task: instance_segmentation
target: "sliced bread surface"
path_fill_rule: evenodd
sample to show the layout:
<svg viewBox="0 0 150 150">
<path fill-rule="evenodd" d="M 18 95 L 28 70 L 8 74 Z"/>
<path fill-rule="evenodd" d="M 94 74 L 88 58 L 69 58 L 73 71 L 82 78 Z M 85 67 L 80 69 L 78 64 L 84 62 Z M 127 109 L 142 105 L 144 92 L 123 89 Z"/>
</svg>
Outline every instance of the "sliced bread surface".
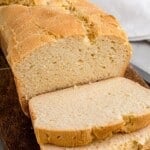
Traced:
<svg viewBox="0 0 150 150">
<path fill-rule="evenodd" d="M 116 135 L 113 137 L 104 141 L 99 142 L 95 142 L 89 145 L 80 147 L 72 148 L 67 148 L 54 146 L 49 144 L 45 145 L 40 145 L 41 150 L 150 150 L 150 126 L 149 126 L 145 128 L 135 132 L 128 134 L 120 134 Z"/>
<path fill-rule="evenodd" d="M 24 112 L 28 114 L 28 100 L 35 96 L 45 93 L 69 87 L 76 85 L 83 84 L 113 77 L 119 76 L 123 76 L 127 66 L 128 66 L 131 54 L 131 48 L 127 38 L 124 32 L 115 18 L 99 9 L 87 1 L 82 1 L 78 0 L 72 1 L 58 0 L 53 0 L 49 6 L 34 6 L 29 7 L 18 5 L 3 6 L 0 10 L 0 28 L 1 46 L 6 57 L 13 72 L 15 79 L 20 102 Z"/>
<path fill-rule="evenodd" d="M 150 90 L 145 88 L 134 82 L 130 80 L 124 78 L 118 77 L 99 82 L 76 87 L 63 90 L 42 95 L 32 98 L 29 103 L 29 108 L 32 121 L 38 143 L 43 144 L 49 143 L 61 146 L 77 146 L 86 145 L 97 139 L 102 140 L 107 138 L 118 132 L 123 132 L 128 133 L 142 128 L 150 124 Z"/>
</svg>

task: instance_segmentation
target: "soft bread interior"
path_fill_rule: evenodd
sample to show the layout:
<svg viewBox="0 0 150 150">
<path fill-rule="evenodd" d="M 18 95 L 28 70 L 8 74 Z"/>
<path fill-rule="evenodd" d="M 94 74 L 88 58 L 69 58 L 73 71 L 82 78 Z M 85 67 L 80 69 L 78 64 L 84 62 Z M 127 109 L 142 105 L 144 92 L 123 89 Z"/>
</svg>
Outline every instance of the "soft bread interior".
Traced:
<svg viewBox="0 0 150 150">
<path fill-rule="evenodd" d="M 92 142 L 94 139 L 98 139 L 102 140 L 118 132 L 131 132 L 137 130 L 146 126 L 150 123 L 150 90 L 143 87 L 127 79 L 118 77 L 119 78 L 109 79 L 104 81 L 67 89 L 38 96 L 31 99 L 29 103 L 30 111 L 31 116 L 35 132 L 37 139 L 40 144 L 52 143 L 61 146 L 76 146 L 85 145 Z"/>
<path fill-rule="evenodd" d="M 77 39 L 70 38 L 66 39 L 60 39 L 55 43 L 42 46 L 29 55 L 25 57 L 22 61 L 15 66 L 14 71 L 17 78 L 17 82 L 19 82 L 19 90 L 22 94 L 27 96 L 26 99 L 29 99 L 37 95 L 51 91 L 72 86 L 74 85 L 97 81 L 102 79 L 106 79 L 112 77 L 123 75 L 127 66 L 129 59 L 130 54 L 127 55 L 128 51 L 128 47 L 125 43 L 124 46 L 115 40 L 105 37 L 97 39 L 97 40 L 93 46 L 88 40 L 83 38 Z"/>
</svg>

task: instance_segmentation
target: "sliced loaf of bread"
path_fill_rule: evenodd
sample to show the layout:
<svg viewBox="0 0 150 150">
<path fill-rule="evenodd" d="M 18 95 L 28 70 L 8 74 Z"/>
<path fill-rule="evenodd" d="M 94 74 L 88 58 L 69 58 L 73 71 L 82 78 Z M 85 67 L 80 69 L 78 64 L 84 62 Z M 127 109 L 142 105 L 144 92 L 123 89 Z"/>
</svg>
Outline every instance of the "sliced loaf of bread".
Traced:
<svg viewBox="0 0 150 150">
<path fill-rule="evenodd" d="M 12 69 L 16 83 L 18 93 L 21 105 L 22 105 L 24 112 L 28 113 L 28 100 L 34 96 L 59 89 L 70 87 L 77 84 L 81 84 L 98 81 L 99 80 L 119 76 L 123 76 L 130 59 L 131 53 L 131 48 L 127 38 L 124 32 L 114 17 L 102 11 L 92 4 L 84 0 L 65 0 L 55 1 L 53 0 L 50 6 L 39 6 L 29 7 L 17 5 L 4 6 L 0 11 L 0 20 L 1 46 Z"/>
<path fill-rule="evenodd" d="M 48 144 L 46 145 L 40 145 L 41 150 L 150 150 L 150 126 L 149 126 L 145 128 L 133 133 L 127 134 L 120 134 L 116 135 L 113 137 L 104 141 L 99 142 L 95 142 L 87 146 L 72 148 L 68 148 L 53 146 Z"/>
<path fill-rule="evenodd" d="M 71 147 L 77 146 L 86 145 L 97 139 L 99 140 L 103 140 L 111 136 L 116 133 L 120 132 L 127 133 L 135 131 L 144 127 L 150 124 L 150 90 L 145 88 L 134 82 L 130 80 L 123 78 L 119 77 L 117 78 L 109 79 L 104 81 L 66 89 L 38 96 L 31 99 L 29 103 L 29 108 L 31 117 L 37 140 L 39 144 L 48 144 L 46 143 L 54 144 L 60 146 L 67 146 Z"/>
</svg>

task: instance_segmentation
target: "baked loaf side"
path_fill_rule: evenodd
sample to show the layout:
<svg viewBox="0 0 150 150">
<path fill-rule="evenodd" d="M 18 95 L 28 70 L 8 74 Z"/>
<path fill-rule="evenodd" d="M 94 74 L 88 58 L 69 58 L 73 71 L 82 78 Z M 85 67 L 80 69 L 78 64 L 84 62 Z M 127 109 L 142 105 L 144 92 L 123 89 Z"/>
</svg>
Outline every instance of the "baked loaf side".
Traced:
<svg viewBox="0 0 150 150">
<path fill-rule="evenodd" d="M 77 146 L 86 145 L 90 143 L 94 140 L 103 140 L 110 137 L 114 134 L 119 132 L 128 133 L 135 131 L 144 127 L 150 124 L 150 90 L 145 88 L 134 82 L 124 78 L 119 77 L 99 82 L 67 89 L 46 94 L 35 97 L 30 100 L 29 105 L 30 113 L 31 117 L 37 140 L 39 144 L 53 144 L 61 146 Z"/>
<path fill-rule="evenodd" d="M 150 148 L 150 144 L 149 146 L 150 140 L 150 126 L 149 126 L 145 128 L 133 133 L 127 134 L 120 134 L 116 135 L 113 137 L 104 141 L 100 142 L 95 142 L 87 146 L 82 147 L 70 148 L 66 148 L 53 146 L 48 144 L 46 145 L 40 145 L 41 150 L 149 150 Z"/>
<path fill-rule="evenodd" d="M 54 2 L 49 6 L 39 6 L 29 7 L 18 5 L 12 5 L 3 7 L 0 11 L 0 13 L 1 46 L 12 69 L 16 83 L 20 101 L 23 107 L 24 112 L 28 112 L 27 105 L 27 100 L 37 95 L 51 91 L 72 86 L 78 84 L 82 84 L 112 77 L 123 76 L 130 59 L 131 53 L 131 48 L 125 34 L 114 17 L 107 14 L 88 2 L 76 0 L 78 1 L 60 1 Z"/>
</svg>

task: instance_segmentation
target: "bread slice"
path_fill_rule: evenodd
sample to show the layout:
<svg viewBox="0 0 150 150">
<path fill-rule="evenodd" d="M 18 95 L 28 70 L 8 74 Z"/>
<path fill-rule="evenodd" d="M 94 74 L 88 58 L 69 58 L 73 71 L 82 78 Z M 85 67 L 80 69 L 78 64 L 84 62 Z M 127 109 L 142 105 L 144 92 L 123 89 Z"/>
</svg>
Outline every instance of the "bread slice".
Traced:
<svg viewBox="0 0 150 150">
<path fill-rule="evenodd" d="M 82 147 L 70 148 L 58 147 L 47 144 L 48 145 L 40 145 L 41 150 L 150 150 L 150 126 L 149 126 L 145 128 L 133 133 L 127 134 L 120 134 L 116 135 L 113 137 L 104 141 L 100 142 L 95 142 L 87 146 Z"/>
<path fill-rule="evenodd" d="M 150 90 L 145 88 L 134 82 L 124 78 L 118 77 L 119 78 L 109 79 L 104 81 L 67 89 L 38 96 L 31 99 L 29 103 L 29 108 L 31 117 L 37 140 L 39 144 L 45 144 L 49 143 L 61 146 L 69 146 L 67 147 L 86 145 L 97 139 L 103 140 L 111 136 L 116 133 L 120 132 L 127 133 L 135 131 L 144 127 L 150 124 Z"/>
<path fill-rule="evenodd" d="M 45 6 L 39 6 L 29 7 L 18 5 L 12 5 L 3 7 L 0 11 L 1 46 L 12 69 L 16 83 L 18 93 L 21 104 L 23 108 L 24 112 L 28 113 L 28 100 L 33 97 L 40 94 L 56 90 L 90 82 L 94 82 L 103 79 L 119 76 L 123 76 L 127 66 L 128 66 L 131 54 L 131 48 L 127 38 L 124 32 L 119 25 L 115 18 L 98 9 L 98 8 L 86 1 L 81 1 L 77 0 L 75 1 L 54 1 L 49 7 Z"/>
</svg>

